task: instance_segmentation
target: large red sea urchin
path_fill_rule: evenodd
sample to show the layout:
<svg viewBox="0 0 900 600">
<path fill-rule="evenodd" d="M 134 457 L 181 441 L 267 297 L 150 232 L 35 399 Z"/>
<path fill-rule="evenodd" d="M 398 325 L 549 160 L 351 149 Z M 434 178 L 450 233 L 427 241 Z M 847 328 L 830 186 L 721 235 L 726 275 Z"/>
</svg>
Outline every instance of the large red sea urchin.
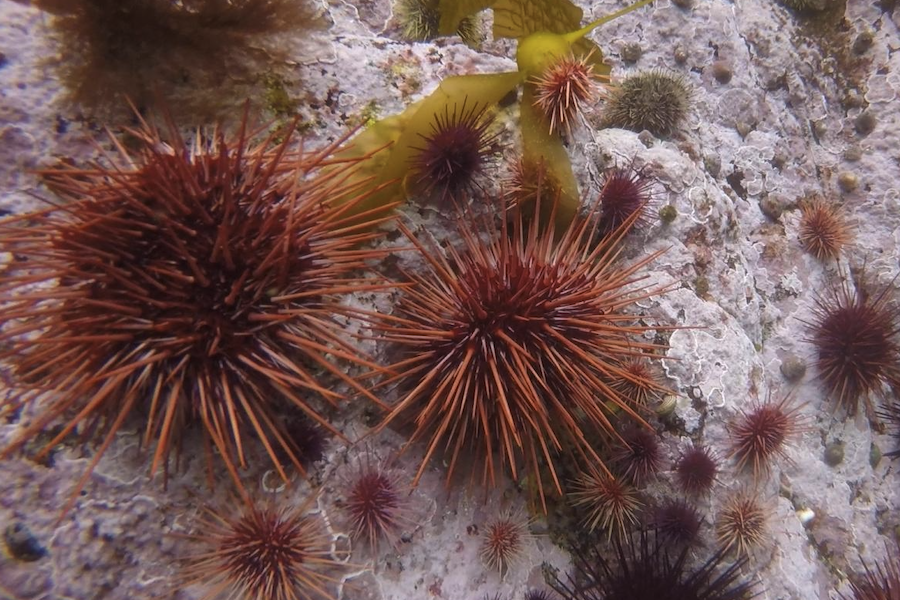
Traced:
<svg viewBox="0 0 900 600">
<path fill-rule="evenodd" d="M 446 453 L 449 479 L 460 467 L 463 455 L 475 461 L 465 469 L 489 485 L 494 484 L 499 468 L 515 478 L 530 475 L 543 501 L 547 483 L 561 493 L 556 464 L 563 453 L 605 469 L 592 441 L 615 435 L 610 406 L 641 423 L 636 404 L 606 383 L 624 377 L 622 360 L 664 348 L 640 337 L 655 327 L 638 324 L 635 316 L 624 312 L 638 301 L 666 291 L 663 286 L 638 287 L 639 271 L 659 254 L 651 254 L 626 267 L 618 265 L 619 243 L 637 216 L 631 217 L 609 243 L 595 247 L 596 207 L 574 221 L 562 234 L 521 213 L 502 219 L 499 232 L 491 220 L 481 230 L 465 218 L 458 219 L 463 248 L 443 250 L 427 246 L 401 225 L 428 263 L 425 273 L 407 275 L 414 282 L 399 302 L 393 315 L 381 316 L 377 327 L 401 355 L 391 369 L 397 373 L 384 383 L 399 385 L 401 396 L 384 423 L 408 419 L 416 426 L 410 442 L 426 442 L 426 456 L 415 479 L 419 480 L 430 457 Z"/>
<path fill-rule="evenodd" d="M 209 458 L 218 453 L 237 481 L 236 467 L 245 465 L 248 442 L 258 437 L 282 477 L 287 480 L 279 454 L 303 473 L 301 452 L 278 416 L 285 407 L 301 412 L 336 434 L 311 401 L 314 396 L 334 405 L 343 395 L 319 381 L 324 373 L 360 393 L 369 394 L 325 354 L 352 364 L 376 368 L 343 337 L 339 318 L 355 316 L 338 298 L 346 292 L 380 287 L 357 272 L 381 252 L 358 247 L 379 236 L 370 227 L 386 217 L 369 210 L 367 224 L 346 216 L 366 191 L 346 183 L 354 165 L 350 161 L 323 172 L 342 140 L 316 151 L 272 141 L 252 142 L 245 121 L 238 135 L 229 141 L 220 131 L 185 142 L 172 125 L 167 139 L 147 123 L 133 133 L 140 149 L 132 153 L 115 141 L 121 157 L 108 166 L 52 169 L 41 174 L 57 197 L 48 208 L 0 221 L 0 250 L 15 257 L 0 275 L 3 291 L 0 303 L 2 358 L 12 369 L 18 389 L 1 407 L 8 416 L 27 406 L 37 410 L 1 455 L 8 455 L 61 418 L 66 426 L 42 450 L 46 453 L 75 430 L 101 444 L 75 492 L 85 485 L 91 471 L 129 417 L 139 415 L 143 421 L 142 445 L 153 448 L 151 473 L 167 465 L 170 454 L 183 448 L 186 428 L 195 426 L 205 433 Z M 333 196 L 357 198 L 335 207 L 326 202 Z"/>
</svg>

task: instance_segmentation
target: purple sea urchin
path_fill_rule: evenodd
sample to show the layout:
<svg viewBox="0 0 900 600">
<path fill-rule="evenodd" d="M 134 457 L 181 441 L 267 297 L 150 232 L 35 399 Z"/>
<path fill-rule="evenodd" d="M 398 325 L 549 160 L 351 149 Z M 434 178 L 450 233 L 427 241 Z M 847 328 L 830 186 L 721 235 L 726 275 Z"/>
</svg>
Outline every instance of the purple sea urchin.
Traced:
<svg viewBox="0 0 900 600">
<path fill-rule="evenodd" d="M 703 446 L 693 446 L 684 452 L 675 465 L 675 478 L 678 485 L 686 493 L 696 496 L 709 492 L 716 478 L 719 468 L 718 461 L 714 454 L 707 448 Z"/>
<path fill-rule="evenodd" d="M 690 544 L 696 541 L 701 527 L 702 519 L 696 508 L 684 500 L 678 499 L 668 499 L 654 510 L 651 524 L 659 536 L 666 541 L 681 544 Z"/>
<path fill-rule="evenodd" d="M 606 559 L 599 551 L 581 550 L 574 553 L 574 573 L 566 576 L 565 581 L 557 575 L 551 585 L 564 600 L 747 600 L 754 596 L 752 583 L 741 581 L 740 573 L 747 563 L 746 556 L 734 563 L 726 565 L 724 552 L 718 552 L 697 568 L 690 569 L 687 545 L 672 556 L 659 536 L 644 530 L 622 541 L 616 539 L 614 559 Z"/>
<path fill-rule="evenodd" d="M 655 431 L 640 427 L 631 427 L 622 436 L 622 444 L 616 448 L 612 457 L 620 475 L 638 487 L 643 486 L 658 470 L 661 464 L 661 453 Z"/>
<path fill-rule="evenodd" d="M 430 134 L 421 136 L 423 144 L 415 148 L 410 164 L 411 175 L 413 186 L 428 196 L 435 196 L 441 200 L 446 199 L 457 200 L 471 192 L 476 183 L 476 178 L 484 171 L 495 137 L 488 132 L 494 118 L 487 111 L 488 107 L 473 103 L 470 107 L 464 100 L 461 105 L 445 106 L 443 113 L 435 114 Z"/>
<path fill-rule="evenodd" d="M 635 213 L 639 215 L 636 222 L 636 227 L 640 227 L 648 221 L 650 212 L 648 208 L 648 204 L 652 198 L 650 190 L 652 182 L 641 170 L 632 168 L 612 167 L 603 174 L 600 185 L 601 189 L 599 195 L 600 212 L 599 217 L 599 230 L 602 235 L 607 235 L 617 229 Z"/>
</svg>

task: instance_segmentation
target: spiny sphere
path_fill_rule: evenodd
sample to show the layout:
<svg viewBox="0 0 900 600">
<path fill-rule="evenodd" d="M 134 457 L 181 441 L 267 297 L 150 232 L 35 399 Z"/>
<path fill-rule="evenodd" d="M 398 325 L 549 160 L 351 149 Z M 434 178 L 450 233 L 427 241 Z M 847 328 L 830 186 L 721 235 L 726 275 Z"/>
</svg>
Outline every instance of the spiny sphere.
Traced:
<svg viewBox="0 0 900 600">
<path fill-rule="evenodd" d="M 619 473 L 636 486 L 641 487 L 655 475 L 661 464 L 661 452 L 655 431 L 642 428 L 633 427 L 627 430 L 622 437 L 623 442 L 614 450 L 613 459 Z"/>
<path fill-rule="evenodd" d="M 661 506 L 657 507 L 652 518 L 652 526 L 657 530 L 657 535 L 661 537 L 667 542 L 678 544 L 691 544 L 697 540 L 702 522 L 702 518 L 695 507 L 681 499 L 668 499 Z"/>
<path fill-rule="evenodd" d="M 603 126 L 608 127 L 618 127 L 638 132 L 646 130 L 658 136 L 666 136 L 678 129 L 689 111 L 690 88 L 679 75 L 664 71 L 654 70 L 636 74 L 628 77 L 612 88 L 604 109 Z"/>
<path fill-rule="evenodd" d="M 582 523 L 592 532 L 598 529 L 607 532 L 607 538 L 626 536 L 629 526 L 637 524 L 637 512 L 643 505 L 638 496 L 637 490 L 623 480 L 614 478 L 605 473 L 592 472 L 580 475 L 573 492 L 569 495 L 574 506 L 583 508 L 587 513 Z"/>
<path fill-rule="evenodd" d="M 631 168 L 613 167 L 605 171 L 600 184 L 601 190 L 599 196 L 599 200 L 601 208 L 600 219 L 600 233 L 605 236 L 617 230 L 633 213 L 639 213 L 636 225 L 640 227 L 646 225 L 649 221 L 649 213 L 648 204 L 652 198 L 651 193 L 652 180 L 640 170 Z"/>
<path fill-rule="evenodd" d="M 622 362 L 622 368 L 627 377 L 610 382 L 611 386 L 624 397 L 629 399 L 641 406 L 649 406 L 651 399 L 657 399 L 662 394 L 671 392 L 659 383 L 659 377 L 654 364 L 650 362 L 649 357 L 631 357 Z"/>
<path fill-rule="evenodd" d="M 767 532 L 767 523 L 766 510 L 753 495 L 746 492 L 740 492 L 730 498 L 720 513 L 716 526 L 716 536 L 720 546 L 724 551 L 733 550 L 740 555 L 746 555 L 750 549 L 761 544 Z"/>
<path fill-rule="evenodd" d="M 210 599 L 222 597 L 245 600 L 333 600 L 335 594 L 329 589 L 337 580 L 336 576 L 346 569 L 345 557 L 335 556 L 332 551 L 333 541 L 320 516 L 305 513 L 314 497 L 291 509 L 264 503 L 248 504 L 236 515 L 228 515 L 207 507 L 196 528 L 198 532 L 187 537 L 205 546 L 206 550 L 188 559 L 188 565 L 183 575 L 186 584 L 205 584 L 210 590 L 204 598 Z"/>
<path fill-rule="evenodd" d="M 736 459 L 739 470 L 751 469 L 756 479 L 768 473 L 770 461 L 776 456 L 785 456 L 786 444 L 790 438 L 804 429 L 799 413 L 801 406 L 794 403 L 792 396 L 788 395 L 779 401 L 774 401 L 769 395 L 765 402 L 757 402 L 729 426 L 732 439 L 732 448 L 729 456 Z"/>
<path fill-rule="evenodd" d="M 643 422 L 634 410 L 634 403 L 604 383 L 624 376 L 620 361 L 639 352 L 664 349 L 639 337 L 652 327 L 635 324 L 636 317 L 622 312 L 638 301 L 663 292 L 665 288 L 634 288 L 640 270 L 659 254 L 648 255 L 629 266 L 617 266 L 618 244 L 591 245 L 596 229 L 595 210 L 590 210 L 561 233 L 521 214 L 501 219 L 501 231 L 494 230 L 493 221 L 464 217 L 459 220 L 461 247 L 451 247 L 445 252 L 424 244 L 401 225 L 429 265 L 423 273 L 409 276 L 414 284 L 400 300 L 393 315 L 382 316 L 377 326 L 401 357 L 391 368 L 396 374 L 382 385 L 398 385 L 402 394 L 383 424 L 409 419 L 415 426 L 410 443 L 425 441 L 427 448 L 415 480 L 419 480 L 431 456 L 446 454 L 449 480 L 465 458 L 475 461 L 464 469 L 487 485 L 494 485 L 500 465 L 514 480 L 531 475 L 544 502 L 548 475 L 553 489 L 562 493 L 556 466 L 563 452 L 595 465 L 604 464 L 590 441 L 613 434 L 610 406 L 617 406 L 623 415 Z M 627 221 L 616 241 L 635 222 Z"/>
<path fill-rule="evenodd" d="M 835 204 L 826 202 L 818 198 L 800 202 L 799 206 L 801 213 L 798 235 L 799 242 L 805 250 L 820 260 L 836 259 L 845 245 L 851 241 L 851 234 L 840 210 Z"/>
<path fill-rule="evenodd" d="M 344 503 L 344 509 L 350 520 L 352 537 L 357 540 L 364 539 L 372 551 L 377 551 L 379 540 L 386 539 L 395 547 L 398 533 L 405 521 L 405 498 L 401 489 L 399 476 L 381 465 L 371 463 L 368 458 L 359 468 L 349 483 L 347 496 Z"/>
<path fill-rule="evenodd" d="M 530 535 L 528 528 L 529 522 L 514 514 L 506 514 L 488 524 L 483 533 L 480 552 L 482 559 L 487 566 L 500 572 L 504 573 L 515 560 L 519 558 L 524 549 L 526 540 Z"/>
<path fill-rule="evenodd" d="M 495 137 L 488 132 L 494 118 L 487 111 L 487 105 L 480 106 L 476 103 L 468 107 L 465 99 L 461 105 L 445 106 L 443 113 L 435 113 L 429 135 L 422 135 L 422 145 L 411 148 L 414 152 L 410 165 L 412 180 L 416 188 L 426 195 L 435 196 L 439 199 L 459 200 L 476 188 L 477 178 L 485 169 Z"/>
<path fill-rule="evenodd" d="M 836 408 L 840 408 L 850 415 L 855 414 L 861 398 L 869 406 L 871 393 L 881 393 L 884 385 L 896 388 L 900 385 L 900 309 L 891 303 L 890 293 L 892 286 L 888 285 L 871 295 L 859 288 L 854 294 L 844 281 L 839 287 L 833 287 L 827 296 L 818 296 L 813 312 L 814 320 L 806 323 L 816 354 L 816 365 L 823 384 Z"/>
<path fill-rule="evenodd" d="M 250 441 L 259 439 L 282 477 L 288 479 L 278 458 L 280 451 L 303 473 L 299 444 L 291 439 L 278 415 L 287 409 L 301 411 L 336 434 L 315 408 L 313 397 L 335 404 L 342 396 L 320 377 L 325 373 L 372 397 L 327 356 L 374 367 L 343 337 L 338 318 L 355 316 L 340 300 L 341 293 L 379 288 L 356 273 L 379 251 L 361 250 L 358 245 L 378 238 L 371 225 L 386 219 L 369 212 L 370 223 L 351 221 L 344 212 L 365 196 L 345 183 L 351 162 L 324 170 L 340 142 L 315 152 L 291 147 L 289 134 L 283 143 L 251 142 L 244 123 L 235 139 L 227 140 L 220 131 L 185 142 L 172 124 L 167 141 L 149 124 L 134 132 L 140 148 L 134 153 L 117 144 L 121 159 L 107 167 L 53 169 L 42 174 L 60 205 L 0 222 L 0 249 L 16 257 L 2 275 L 1 338 L 8 348 L 0 357 L 12 366 L 20 389 L 3 407 L 8 414 L 41 398 L 37 413 L 3 452 L 5 457 L 61 418 L 65 427 L 45 445 L 44 455 L 79 427 L 83 437 L 102 441 L 74 495 L 85 485 L 95 465 L 131 415 L 143 419 L 142 445 L 153 448 L 151 474 L 166 466 L 171 453 L 183 449 L 186 429 L 196 426 L 206 434 L 209 459 L 219 454 L 236 482 Z M 328 206 L 327 200 L 338 194 L 355 198 L 340 206 Z"/>
<path fill-rule="evenodd" d="M 731 564 L 727 564 L 724 552 L 718 552 L 698 567 L 690 568 L 689 546 L 685 546 L 673 555 L 658 535 L 644 530 L 622 541 L 616 540 L 614 558 L 608 559 L 597 549 L 575 551 L 574 556 L 574 573 L 566 576 L 565 580 L 555 574 L 551 587 L 565 600 L 747 600 L 755 596 L 752 584 L 741 580 L 741 573 L 748 563 L 744 556 Z"/>
<path fill-rule="evenodd" d="M 535 87 L 534 104 L 549 124 L 549 134 L 570 133 L 572 124 L 580 113 L 583 105 L 594 97 L 594 80 L 593 65 L 590 61 L 590 56 L 580 57 L 569 55 L 552 62 L 532 83 Z"/>
<path fill-rule="evenodd" d="M 675 468 L 675 479 L 681 489 L 685 492 L 692 495 L 700 495 L 708 492 L 715 481 L 719 468 L 718 461 L 709 449 L 701 446 L 688 449 L 679 459 Z"/>
</svg>

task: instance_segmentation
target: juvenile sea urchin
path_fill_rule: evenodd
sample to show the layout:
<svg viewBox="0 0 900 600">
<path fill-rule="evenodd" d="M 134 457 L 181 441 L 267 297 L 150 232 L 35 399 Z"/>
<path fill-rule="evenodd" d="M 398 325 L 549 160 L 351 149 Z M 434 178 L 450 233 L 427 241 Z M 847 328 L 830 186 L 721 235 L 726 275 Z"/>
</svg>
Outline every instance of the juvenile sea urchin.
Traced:
<svg viewBox="0 0 900 600">
<path fill-rule="evenodd" d="M 799 204 L 801 215 L 798 234 L 799 242 L 805 250 L 820 260 L 837 259 L 842 249 L 851 239 L 850 231 L 839 208 L 834 203 L 828 203 L 820 198 L 803 200 Z"/>
<path fill-rule="evenodd" d="M 599 195 L 600 211 L 599 218 L 601 235 L 607 235 L 616 230 L 634 213 L 639 213 L 636 225 L 641 226 L 648 222 L 649 218 L 648 204 L 651 199 L 650 189 L 653 181 L 644 174 L 642 170 L 632 168 L 612 167 L 604 172 L 600 185 L 601 189 Z"/>
<path fill-rule="evenodd" d="M 206 551 L 189 558 L 183 577 L 188 584 L 201 583 L 211 586 L 212 590 L 205 598 L 225 597 L 232 598 L 278 600 L 316 599 L 332 600 L 335 596 L 326 588 L 337 581 L 336 574 L 347 568 L 342 558 L 332 552 L 332 539 L 320 517 L 308 513 L 314 495 L 296 507 L 288 508 L 268 502 L 245 504 L 235 516 L 206 507 L 196 527 L 197 533 L 186 537 L 207 547 Z"/>
<path fill-rule="evenodd" d="M 17 257 L 3 272 L 0 306 L 1 339 L 9 346 L 0 357 L 13 367 L 20 390 L 3 408 L 8 413 L 41 397 L 40 410 L 2 453 L 5 457 L 61 417 L 66 425 L 45 447 L 43 455 L 80 426 L 83 437 L 102 441 L 72 499 L 131 414 L 144 418 L 143 446 L 154 447 L 151 474 L 167 464 L 171 452 L 181 450 L 187 427 L 199 426 L 209 442 L 208 456 L 220 455 L 236 482 L 249 438 L 259 438 L 284 481 L 288 479 L 277 456 L 280 451 L 303 473 L 299 447 L 276 416 L 288 405 L 335 432 L 310 402 L 312 394 L 334 404 L 343 396 L 318 382 L 320 371 L 344 381 L 352 390 L 376 399 L 325 355 L 378 369 L 343 338 L 336 317 L 354 317 L 354 311 L 338 300 L 348 290 L 383 288 L 354 274 L 380 252 L 360 249 L 358 244 L 378 238 L 371 225 L 387 218 L 368 211 L 369 224 L 347 218 L 345 212 L 366 196 L 345 182 L 354 165 L 349 160 L 325 175 L 320 172 L 342 140 L 317 152 L 291 148 L 290 141 L 253 143 L 245 127 L 230 141 L 220 132 L 185 143 L 172 124 L 167 141 L 146 122 L 135 134 L 140 146 L 136 156 L 118 145 L 122 161 L 109 167 L 56 169 L 42 173 L 62 204 L 0 222 L 0 249 Z M 326 204 L 333 195 L 346 195 L 352 199 L 338 208 Z"/>
<path fill-rule="evenodd" d="M 732 448 L 729 456 L 736 459 L 740 470 L 751 468 L 756 479 L 768 473 L 769 463 L 774 456 L 784 456 L 786 443 L 790 437 L 803 430 L 803 424 L 798 413 L 802 406 L 794 403 L 792 395 L 787 395 L 779 401 L 773 401 L 769 395 L 765 402 L 756 402 L 736 420 L 729 427 L 732 438 Z"/>
<path fill-rule="evenodd" d="M 594 95 L 594 81 L 596 77 L 594 73 L 590 55 L 580 57 L 570 54 L 550 63 L 539 76 L 530 82 L 535 86 L 534 104 L 549 124 L 549 133 L 554 134 L 563 131 L 570 133 L 572 123 L 581 111 L 582 104 L 589 102 Z"/>
<path fill-rule="evenodd" d="M 675 478 L 678 485 L 684 492 L 695 496 L 703 494 L 710 490 L 716 478 L 719 468 L 717 457 L 708 448 L 701 446 L 693 446 L 684 452 L 675 465 Z"/>
<path fill-rule="evenodd" d="M 661 464 L 661 453 L 655 431 L 640 427 L 631 427 L 622 436 L 623 443 L 618 446 L 614 453 L 614 461 L 620 474 L 636 486 L 641 487 L 657 472 Z"/>
<path fill-rule="evenodd" d="M 584 509 L 587 513 L 583 521 L 591 533 L 598 528 L 607 533 L 607 538 L 627 535 L 628 527 L 637 523 L 637 511 L 643 506 L 634 487 L 620 479 L 614 478 L 605 473 L 592 472 L 580 475 L 574 490 L 570 495 L 573 505 Z"/>
<path fill-rule="evenodd" d="M 733 550 L 740 555 L 746 555 L 750 549 L 760 544 L 763 540 L 767 530 L 767 522 L 766 511 L 754 495 L 742 490 L 728 499 L 719 515 L 716 525 L 716 535 L 720 546 L 724 551 Z"/>
<path fill-rule="evenodd" d="M 469 107 L 464 99 L 461 105 L 445 106 L 443 113 L 436 113 L 428 135 L 421 135 L 423 142 L 421 146 L 415 147 L 410 166 L 413 186 L 428 196 L 436 196 L 441 200 L 447 198 L 458 200 L 473 189 L 477 178 L 484 170 L 495 136 L 488 133 L 493 118 L 487 111 L 487 104 L 480 107 L 476 102 Z"/>
<path fill-rule="evenodd" d="M 482 559 L 488 567 L 504 573 L 509 567 L 523 553 L 526 540 L 530 535 L 528 521 L 513 513 L 507 513 L 490 522 L 485 528 L 481 536 L 481 545 L 480 552 Z"/>
<path fill-rule="evenodd" d="M 464 453 L 473 455 L 472 474 L 493 485 L 497 474 L 495 453 L 499 454 L 501 467 L 517 480 L 523 471 L 532 476 L 543 501 L 547 475 L 553 488 L 562 492 L 555 464 L 562 451 L 601 466 L 603 462 L 589 440 L 613 432 L 607 402 L 639 421 L 631 400 L 622 397 L 605 382 L 622 376 L 621 359 L 660 347 L 637 337 L 652 327 L 635 324 L 634 317 L 621 312 L 636 301 L 665 291 L 661 288 L 631 290 L 639 270 L 659 254 L 651 254 L 629 266 L 616 267 L 617 245 L 590 246 L 596 221 L 591 214 L 576 218 L 563 234 L 519 213 L 511 219 L 502 219 L 499 233 L 488 218 L 481 221 L 492 238 L 486 242 L 469 219 L 459 219 L 463 248 L 444 251 L 425 245 L 401 225 L 428 263 L 425 274 L 410 276 L 414 284 L 399 302 L 393 315 L 375 316 L 386 340 L 393 343 L 401 356 L 392 369 L 398 373 L 383 384 L 400 384 L 402 393 L 384 424 L 406 417 L 416 424 L 410 442 L 427 441 L 427 452 L 415 480 L 419 480 L 430 457 L 445 450 L 448 455 L 448 479 L 455 472 Z M 634 223 L 633 218 L 624 224 L 621 235 Z"/>
<path fill-rule="evenodd" d="M 383 465 L 375 463 L 366 455 L 347 484 L 343 507 L 351 525 L 351 535 L 355 540 L 364 539 L 372 552 L 377 551 L 379 540 L 385 539 L 396 547 L 399 531 L 409 521 L 406 515 L 408 499 L 402 489 L 399 475 Z"/>
</svg>

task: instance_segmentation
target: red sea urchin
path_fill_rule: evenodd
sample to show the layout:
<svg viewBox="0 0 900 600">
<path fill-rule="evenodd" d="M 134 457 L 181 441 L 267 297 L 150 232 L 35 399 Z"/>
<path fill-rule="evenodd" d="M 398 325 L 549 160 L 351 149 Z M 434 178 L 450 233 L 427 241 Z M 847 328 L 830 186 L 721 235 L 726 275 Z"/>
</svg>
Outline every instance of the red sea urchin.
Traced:
<svg viewBox="0 0 900 600">
<path fill-rule="evenodd" d="M 408 523 L 408 499 L 401 485 L 400 476 L 383 464 L 373 463 L 367 454 L 347 483 L 343 509 L 348 518 L 353 539 L 366 541 L 371 552 L 377 551 L 380 540 L 385 539 L 396 548 L 400 529 Z"/>
<path fill-rule="evenodd" d="M 836 408 L 841 408 L 851 415 L 856 413 L 861 397 L 865 402 L 867 407 L 871 406 L 870 394 L 880 392 L 885 384 L 895 388 L 900 387 L 900 309 L 890 303 L 891 285 L 885 286 L 873 295 L 866 294 L 861 283 L 854 294 L 845 281 L 831 289 L 828 297 L 818 296 L 813 312 L 814 321 L 805 323 L 810 336 L 809 340 L 815 347 L 818 372 Z"/>
<path fill-rule="evenodd" d="M 465 100 L 461 105 L 445 106 L 443 114 L 436 112 L 429 135 L 421 135 L 424 145 L 412 148 L 414 152 L 410 164 L 413 187 L 428 196 L 435 196 L 442 200 L 446 199 L 457 200 L 471 191 L 476 183 L 476 179 L 483 171 L 489 156 L 495 136 L 488 132 L 494 118 L 487 112 L 488 107 L 475 104 L 468 107 Z"/>
<path fill-rule="evenodd" d="M 197 533 L 185 537 L 206 546 L 207 550 L 187 559 L 188 565 L 183 574 L 184 584 L 205 584 L 210 588 L 204 598 L 211 599 L 223 597 L 247 600 L 331 600 L 336 596 L 327 588 L 339 581 L 336 576 L 346 568 L 345 557 L 334 555 L 332 536 L 328 532 L 321 516 L 310 514 L 309 508 L 316 496 L 311 496 L 296 508 L 276 507 L 272 502 L 246 503 L 234 516 L 206 507 L 196 527 Z"/>
<path fill-rule="evenodd" d="M 614 559 L 608 560 L 597 550 L 579 550 L 574 553 L 574 572 L 564 580 L 557 575 L 551 585 L 564 600 L 748 600 L 754 596 L 752 583 L 741 581 L 741 572 L 748 562 L 744 556 L 730 565 L 726 563 L 725 553 L 721 551 L 693 570 L 689 566 L 689 546 L 684 546 L 677 554 L 671 554 L 661 538 L 653 533 L 643 530 L 622 541 L 616 540 Z"/>
<path fill-rule="evenodd" d="M 251 142 L 245 124 L 231 141 L 220 132 L 185 142 L 171 124 L 167 141 L 148 123 L 133 132 L 140 146 L 134 154 L 116 142 L 121 159 L 109 167 L 53 169 L 42 174 L 62 203 L 0 222 L 0 249 L 16 257 L 0 276 L 4 292 L 0 300 L 1 339 L 8 346 L 0 357 L 13 368 L 19 390 L 2 408 L 8 415 L 28 404 L 39 411 L 2 453 L 5 457 L 62 417 L 66 425 L 42 450 L 43 455 L 79 427 L 83 438 L 100 440 L 100 447 L 76 487 L 73 500 L 126 420 L 134 414 L 144 420 L 142 444 L 153 448 L 151 474 L 166 466 L 171 453 L 181 451 L 187 427 L 197 427 L 205 433 L 209 458 L 219 454 L 237 483 L 249 439 L 259 438 L 283 479 L 288 480 L 277 454 L 282 451 L 299 471 L 304 471 L 298 446 L 277 416 L 288 406 L 336 433 L 311 403 L 312 394 L 334 405 L 343 396 L 318 381 L 323 372 L 343 381 L 353 390 L 375 398 L 325 355 L 376 369 L 353 345 L 342 339 L 339 317 L 354 317 L 354 311 L 340 302 L 340 293 L 384 287 L 355 274 L 380 251 L 359 249 L 359 244 L 380 237 L 370 226 L 388 218 L 369 210 L 365 224 L 345 213 L 366 196 L 363 189 L 346 183 L 355 163 L 347 160 L 323 172 L 343 139 L 317 152 L 290 146 L 290 134 L 283 143 Z M 327 199 L 336 195 L 352 198 L 340 206 L 328 206 Z"/>
<path fill-rule="evenodd" d="M 635 323 L 635 317 L 622 312 L 636 301 L 664 292 L 666 288 L 634 288 L 640 270 L 659 254 L 653 253 L 628 266 L 617 266 L 618 245 L 591 246 L 596 222 L 590 210 L 561 233 L 521 214 L 501 220 L 499 232 L 490 220 L 481 220 L 491 237 L 487 242 L 469 219 L 458 219 L 463 248 L 444 251 L 427 246 L 401 225 L 429 265 L 423 275 L 407 275 L 414 283 L 400 300 L 393 315 L 374 315 L 386 341 L 393 343 L 401 358 L 390 368 L 397 373 L 382 385 L 398 384 L 402 394 L 382 426 L 405 419 L 416 424 L 410 442 L 425 441 L 428 449 L 414 481 L 418 482 L 430 458 L 445 451 L 448 456 L 448 480 L 459 467 L 462 455 L 472 456 L 471 476 L 480 476 L 483 484 L 494 484 L 498 471 L 496 462 L 516 480 L 523 474 L 531 476 L 543 502 L 548 475 L 553 489 L 562 493 L 556 466 L 562 452 L 601 467 L 603 462 L 589 440 L 614 434 L 607 402 L 640 422 L 633 403 L 604 383 L 622 376 L 621 360 L 637 353 L 665 349 L 638 337 L 653 327 Z M 634 222 L 632 218 L 614 238 L 619 240 Z"/>
<path fill-rule="evenodd" d="M 732 447 L 729 456 L 736 459 L 740 470 L 751 468 L 756 479 L 768 473 L 769 464 L 774 456 L 785 456 L 785 446 L 790 437 L 802 431 L 804 426 L 799 414 L 802 405 L 794 404 L 792 395 L 788 395 L 777 402 L 768 397 L 765 402 L 756 402 L 734 422 L 729 427 L 732 438 Z"/>
<path fill-rule="evenodd" d="M 568 55 L 551 63 L 542 74 L 531 82 L 535 86 L 534 104 L 549 123 L 549 134 L 564 132 L 570 133 L 572 123 L 580 112 L 582 105 L 594 97 L 594 81 L 596 77 L 594 73 L 590 55 L 579 58 L 573 55 Z"/>
<path fill-rule="evenodd" d="M 513 513 L 507 513 L 492 521 L 485 527 L 481 537 L 480 555 L 487 566 L 504 574 L 511 564 L 519 558 L 524 550 L 525 542 L 531 535 L 529 528 L 529 521 Z"/>
<path fill-rule="evenodd" d="M 675 465 L 675 479 L 680 488 L 686 493 L 697 496 L 708 492 L 715 481 L 719 466 L 717 458 L 708 448 L 701 446 L 693 446 L 683 453 Z"/>
</svg>

